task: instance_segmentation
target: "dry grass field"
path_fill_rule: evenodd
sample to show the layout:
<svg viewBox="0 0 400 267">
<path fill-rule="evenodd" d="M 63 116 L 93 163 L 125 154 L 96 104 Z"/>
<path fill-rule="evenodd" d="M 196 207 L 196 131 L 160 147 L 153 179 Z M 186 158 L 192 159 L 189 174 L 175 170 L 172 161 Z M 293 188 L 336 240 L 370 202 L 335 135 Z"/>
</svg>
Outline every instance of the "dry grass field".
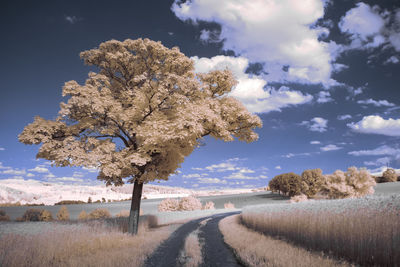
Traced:
<svg viewBox="0 0 400 267">
<path fill-rule="evenodd" d="M 400 266 L 400 194 L 381 195 L 355 199 L 309 201 L 300 203 L 268 205 L 247 207 L 243 209 L 242 218 L 243 224 L 249 228 L 276 238 L 282 238 L 308 249 L 330 253 L 338 257 L 363 266 Z"/>
<path fill-rule="evenodd" d="M 115 220 L 116 224 L 111 225 L 103 220 L 95 220 L 84 223 L 80 223 L 79 226 L 72 229 L 65 228 L 65 231 L 52 231 L 44 233 L 28 235 L 9 234 L 5 234 L 0 237 L 0 266 L 141 266 L 149 254 L 164 240 L 170 236 L 174 228 L 167 226 L 152 229 L 148 227 L 149 222 L 141 222 L 138 236 L 132 236 L 121 231 L 125 226 L 123 221 L 119 220 Z"/>
<path fill-rule="evenodd" d="M 219 227 L 224 237 L 224 241 L 231 247 L 234 249 L 236 255 L 246 266 L 263 267 L 281 266 L 284 267 L 290 266 L 303 267 L 317 267 L 324 266 L 328 267 L 339 266 L 352 266 L 345 262 L 341 262 L 330 258 L 319 252 L 311 252 L 306 249 L 299 246 L 295 246 L 282 240 L 276 239 L 250 229 L 241 224 L 240 219 L 240 215 L 235 215 L 226 218 L 220 221 Z"/>
</svg>

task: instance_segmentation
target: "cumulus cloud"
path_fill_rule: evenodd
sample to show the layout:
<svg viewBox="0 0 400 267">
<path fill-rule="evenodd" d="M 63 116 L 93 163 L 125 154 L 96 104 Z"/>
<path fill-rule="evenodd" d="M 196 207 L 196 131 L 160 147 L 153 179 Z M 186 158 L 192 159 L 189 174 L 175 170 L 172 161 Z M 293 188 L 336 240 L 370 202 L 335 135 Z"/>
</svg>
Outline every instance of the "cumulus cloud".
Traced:
<svg viewBox="0 0 400 267">
<path fill-rule="evenodd" d="M 198 181 L 199 183 L 214 184 L 227 184 L 227 181 L 226 180 L 222 180 L 218 178 L 199 178 Z"/>
<path fill-rule="evenodd" d="M 320 91 L 318 95 L 317 102 L 320 103 L 325 103 L 333 101 L 333 99 L 331 97 L 330 92 L 326 91 Z"/>
<path fill-rule="evenodd" d="M 6 148 L 0 147 L 0 151 L 4 151 L 5 149 Z"/>
<path fill-rule="evenodd" d="M 354 151 L 348 152 L 349 155 L 358 156 L 382 156 L 387 155 L 397 157 L 395 158 L 400 157 L 400 149 L 395 148 L 387 146 L 388 145 L 383 145 L 374 149 L 368 150 L 364 150 Z"/>
<path fill-rule="evenodd" d="M 274 168 L 280 170 L 282 169 L 281 166 L 279 166 L 279 165 Z"/>
<path fill-rule="evenodd" d="M 390 163 L 391 159 L 390 157 L 381 157 L 383 158 L 379 158 L 374 161 L 364 161 L 364 165 L 369 166 L 384 166 Z"/>
<path fill-rule="evenodd" d="M 313 153 L 305 152 L 303 153 L 289 153 L 282 156 L 282 157 L 286 158 L 290 158 L 300 156 L 311 156 L 312 154 Z"/>
<path fill-rule="evenodd" d="M 28 169 L 28 171 L 40 173 L 45 173 L 49 172 L 49 170 L 43 166 L 41 165 L 39 165 L 32 169 Z"/>
<path fill-rule="evenodd" d="M 182 175 L 182 178 L 200 178 L 204 176 L 205 176 L 209 175 L 205 173 L 201 174 L 195 173 L 194 174 L 190 174 Z"/>
<path fill-rule="evenodd" d="M 260 177 L 249 176 L 239 171 L 240 172 L 236 172 L 224 177 L 226 179 L 235 179 L 252 180 L 258 180 Z"/>
<path fill-rule="evenodd" d="M 319 141 L 311 141 L 310 144 L 315 145 L 321 144 L 321 142 Z"/>
<path fill-rule="evenodd" d="M 385 65 L 388 64 L 396 64 L 400 62 L 400 60 L 395 56 L 391 56 L 391 57 L 387 59 L 384 63 Z"/>
<path fill-rule="evenodd" d="M 378 107 L 386 106 L 387 107 L 392 107 L 396 105 L 392 103 L 391 103 L 386 100 L 378 100 L 378 101 L 371 99 L 367 99 L 365 100 L 361 100 L 357 101 L 358 104 L 367 105 L 372 105 Z"/>
<path fill-rule="evenodd" d="M 347 114 L 343 115 L 340 115 L 336 118 L 339 120 L 345 120 L 350 119 L 353 117 L 351 115 Z"/>
<path fill-rule="evenodd" d="M 333 144 L 328 144 L 330 145 L 327 145 L 323 147 L 319 148 L 322 149 L 320 150 L 325 152 L 329 151 L 333 151 L 342 149 L 342 147 L 339 147 Z"/>
<path fill-rule="evenodd" d="M 66 16 L 64 17 L 67 22 L 71 24 L 74 24 L 81 20 L 81 19 L 75 16 Z"/>
<path fill-rule="evenodd" d="M 236 0 L 222 0 L 218 1 L 208 0 L 195 0 L 183 2 L 176 0 L 171 8 L 177 17 L 183 21 L 187 21 L 195 24 L 199 21 L 204 21 L 218 23 L 222 28 L 218 39 L 223 40 L 223 49 L 232 51 L 247 58 L 252 62 L 258 62 L 263 63 L 267 76 L 268 81 L 283 82 L 322 83 L 327 86 L 338 84 L 331 77 L 332 68 L 331 64 L 340 48 L 333 42 L 329 43 L 322 41 L 320 37 L 327 36 L 329 28 L 315 26 L 316 21 L 324 16 L 324 1 L 318 0 L 309 0 L 305 2 L 294 0 L 262 0 L 258 1 Z M 203 40 L 209 36 L 206 31 L 202 31 Z"/>
<path fill-rule="evenodd" d="M 219 31 L 211 30 L 202 29 L 200 33 L 200 37 L 199 37 L 202 42 L 207 43 L 218 43 L 222 41 L 219 37 Z"/>
<path fill-rule="evenodd" d="M 266 88 L 267 82 L 259 76 L 255 75 L 251 76 L 245 72 L 249 65 L 248 59 L 241 57 L 232 57 L 219 55 L 211 58 L 204 58 L 192 57 L 195 63 L 195 72 L 206 72 L 214 70 L 223 70 L 227 68 L 231 70 L 238 82 L 238 83 L 233 89 L 230 95 L 241 101 L 251 112 L 262 113 L 266 113 L 272 111 L 279 111 L 283 108 L 293 105 L 305 104 L 311 101 L 313 97 L 307 94 L 304 94 L 299 91 L 290 90 L 288 87 L 282 86 L 278 90 L 271 88 Z"/>
<path fill-rule="evenodd" d="M 349 34 L 352 41 L 350 48 L 360 48 L 377 47 L 385 42 L 385 39 L 381 32 L 385 24 L 384 18 L 379 14 L 379 10 L 377 8 L 373 8 L 367 4 L 360 2 L 357 3 L 355 8 L 353 8 L 346 12 L 345 16 L 342 17 L 339 23 L 339 27 L 342 32 Z"/>
<path fill-rule="evenodd" d="M 400 51 L 400 9 L 391 12 L 386 10 L 383 11 L 378 5 L 372 6 L 362 2 L 359 2 L 342 17 L 339 23 L 339 27 L 342 32 L 349 34 L 352 43 L 347 47 L 343 48 L 343 50 L 350 49 L 361 49 L 376 48 L 383 45 L 393 47 L 396 51 Z M 393 58 L 393 60 L 398 62 L 398 58 Z"/>
<path fill-rule="evenodd" d="M 308 121 L 303 121 L 299 124 L 305 126 L 307 126 L 308 127 L 310 131 L 323 132 L 324 132 L 327 130 L 327 126 L 328 120 L 324 119 L 320 117 L 316 117 Z"/>
<path fill-rule="evenodd" d="M 378 134 L 390 136 L 400 136 L 400 119 L 395 119 L 389 118 L 387 120 L 377 115 L 373 115 L 369 116 L 364 116 L 362 120 L 356 123 L 352 122 L 347 124 L 348 127 L 355 131 L 360 133 L 373 134 Z"/>
<path fill-rule="evenodd" d="M 0 173 L 4 174 L 17 175 L 25 175 L 26 173 L 25 169 L 18 169 L 8 168 Z"/>
</svg>

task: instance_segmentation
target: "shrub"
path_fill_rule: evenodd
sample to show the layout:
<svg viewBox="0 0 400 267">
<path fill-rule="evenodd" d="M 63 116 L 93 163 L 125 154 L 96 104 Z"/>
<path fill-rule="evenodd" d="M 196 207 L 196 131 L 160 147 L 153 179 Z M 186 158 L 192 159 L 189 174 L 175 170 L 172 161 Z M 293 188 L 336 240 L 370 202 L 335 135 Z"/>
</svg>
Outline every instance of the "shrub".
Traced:
<svg viewBox="0 0 400 267">
<path fill-rule="evenodd" d="M 79 204 L 87 204 L 83 201 L 79 200 L 65 200 L 58 202 L 53 205 L 64 205 Z"/>
<path fill-rule="evenodd" d="M 300 194 L 303 190 L 303 185 L 302 180 L 300 176 L 292 172 L 291 173 L 287 173 L 281 174 L 276 176 L 270 181 L 269 186 L 273 192 L 279 191 L 289 196 L 294 196 Z"/>
<path fill-rule="evenodd" d="M 22 221 L 40 221 L 41 219 L 41 214 L 42 210 L 38 209 L 29 209 L 27 210 L 26 210 L 22 217 L 23 218 L 18 218 Z"/>
<path fill-rule="evenodd" d="M 89 204 L 92 203 L 92 199 L 93 198 L 89 197 L 88 198 L 87 204 L 88 202 Z"/>
<path fill-rule="evenodd" d="M 116 217 L 129 217 L 130 213 L 130 211 L 128 210 L 123 210 L 121 211 L 114 216 Z"/>
<path fill-rule="evenodd" d="M 69 212 L 66 206 L 61 206 L 61 207 L 58 212 L 57 215 L 56 214 L 58 220 L 63 221 L 69 220 Z"/>
<path fill-rule="evenodd" d="M 374 190 L 373 188 L 376 184 L 375 180 L 372 177 L 364 168 L 359 170 L 355 167 L 350 167 L 346 173 L 340 170 L 335 171 L 333 174 L 326 176 L 326 180 L 322 190 L 330 198 L 336 198 L 359 197 L 364 196 L 368 194 L 373 194 Z"/>
<path fill-rule="evenodd" d="M 213 210 L 215 209 L 215 205 L 214 202 L 210 201 L 208 202 L 205 204 L 204 203 L 203 210 Z"/>
<path fill-rule="evenodd" d="M 86 211 L 82 210 L 79 214 L 78 216 L 78 220 L 87 220 L 89 217 Z"/>
<path fill-rule="evenodd" d="M 388 168 L 387 170 L 383 172 L 381 179 L 381 182 L 396 182 L 397 180 L 397 175 L 394 169 Z"/>
<path fill-rule="evenodd" d="M 168 198 L 163 200 L 162 200 L 158 206 L 158 211 L 162 212 L 167 211 L 178 211 L 179 209 L 179 201 L 176 199 L 172 199 Z"/>
<path fill-rule="evenodd" d="M 99 208 L 97 209 L 96 209 L 91 212 L 90 211 L 89 218 L 92 219 L 109 218 L 112 216 L 108 210 L 108 209 L 103 208 Z"/>
<path fill-rule="evenodd" d="M 52 213 L 50 211 L 46 210 L 43 209 L 41 212 L 40 217 L 40 221 L 51 221 L 53 220 Z"/>
<path fill-rule="evenodd" d="M 324 177 L 322 174 L 322 170 L 320 169 L 312 169 L 308 170 L 304 170 L 301 176 L 303 187 L 301 192 L 309 198 L 314 197 L 316 193 L 318 193 L 322 188 L 323 182 L 324 184 Z"/>
<path fill-rule="evenodd" d="M 5 211 L 1 210 L 0 211 L 0 221 L 9 221 L 10 219 L 8 215 L 6 215 Z"/>
<path fill-rule="evenodd" d="M 228 203 L 224 203 L 224 208 L 227 209 L 234 209 L 235 207 L 235 205 L 233 203 L 229 202 Z"/>
<path fill-rule="evenodd" d="M 302 194 L 298 195 L 291 197 L 289 201 L 290 203 L 294 203 L 306 201 L 308 200 L 307 196 L 305 194 Z"/>
<path fill-rule="evenodd" d="M 184 197 L 180 199 L 179 204 L 179 210 L 184 211 L 202 210 L 202 204 L 200 200 L 192 196 L 187 196 L 189 197 Z"/>
</svg>

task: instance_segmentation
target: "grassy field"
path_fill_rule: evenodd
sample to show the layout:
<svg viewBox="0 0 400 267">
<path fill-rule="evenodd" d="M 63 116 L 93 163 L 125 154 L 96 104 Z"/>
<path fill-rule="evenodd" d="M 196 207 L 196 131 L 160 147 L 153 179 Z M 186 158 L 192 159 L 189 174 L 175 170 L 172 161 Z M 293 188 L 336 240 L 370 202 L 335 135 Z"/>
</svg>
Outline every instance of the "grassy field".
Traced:
<svg viewBox="0 0 400 267">
<path fill-rule="evenodd" d="M 246 266 L 261 267 L 275 267 L 279 266 L 286 267 L 292 266 L 301 267 L 318 267 L 322 266 L 327 267 L 339 266 L 344 267 L 350 267 L 351 265 L 345 262 L 335 260 L 320 252 L 311 252 L 306 249 L 299 246 L 295 246 L 282 240 L 276 239 L 250 229 L 240 223 L 240 215 L 235 215 L 226 218 L 220 221 L 219 227 L 224 237 L 224 241 L 233 249 L 236 255 Z"/>
<path fill-rule="evenodd" d="M 176 227 L 167 226 L 163 227 L 150 229 L 147 222 L 141 222 L 138 236 L 132 236 L 121 231 L 121 229 L 126 227 L 124 220 L 116 220 L 110 226 L 110 221 L 98 220 L 91 221 L 84 223 L 77 223 L 74 228 L 66 228 L 60 230 L 28 235 L 10 234 L 5 234 L 0 237 L 0 266 L 141 266 L 149 254 L 164 240 L 169 237 Z"/>
<path fill-rule="evenodd" d="M 243 224 L 249 228 L 276 238 L 283 238 L 311 250 L 322 251 L 364 266 L 400 266 L 400 194 L 383 195 L 379 195 L 356 199 L 326 200 L 305 202 L 293 204 L 262 205 L 243 208 L 242 219 Z"/>
</svg>

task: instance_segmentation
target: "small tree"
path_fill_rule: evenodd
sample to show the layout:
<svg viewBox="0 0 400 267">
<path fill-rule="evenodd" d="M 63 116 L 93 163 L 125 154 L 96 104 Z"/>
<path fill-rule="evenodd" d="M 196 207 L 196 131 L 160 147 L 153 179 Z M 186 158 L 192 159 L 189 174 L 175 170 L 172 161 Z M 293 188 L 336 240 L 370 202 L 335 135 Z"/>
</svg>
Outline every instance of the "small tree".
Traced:
<svg viewBox="0 0 400 267">
<path fill-rule="evenodd" d="M 322 186 L 324 182 L 324 177 L 322 174 L 322 170 L 320 169 L 312 169 L 308 170 L 305 170 L 302 174 L 301 176 L 303 185 L 303 193 L 309 198 L 313 197 L 317 193 L 322 189 Z"/>
<path fill-rule="evenodd" d="M 92 198 L 90 197 L 88 197 L 88 199 L 87 203 L 90 204 L 92 203 Z"/>
<path fill-rule="evenodd" d="M 300 176 L 292 172 L 290 173 L 286 173 L 275 176 L 270 182 L 269 185 L 272 191 L 279 191 L 291 197 L 297 195 L 301 194 L 303 187 L 302 181 Z"/>
<path fill-rule="evenodd" d="M 346 173 L 340 170 L 335 171 L 333 174 L 326 176 L 325 184 L 323 186 L 322 192 L 327 195 L 331 198 L 338 198 L 359 197 L 374 193 L 374 188 L 373 188 L 376 184 L 375 179 L 364 169 L 359 170 L 355 167 L 350 167 Z"/>
<path fill-rule="evenodd" d="M 383 172 L 381 179 L 380 177 L 380 182 L 396 182 L 397 180 L 397 175 L 394 169 L 388 168 L 387 170 Z"/>
<path fill-rule="evenodd" d="M 69 212 L 66 206 L 61 206 L 56 216 L 57 216 L 57 219 L 61 221 L 65 221 L 69 220 L 70 217 Z"/>
<path fill-rule="evenodd" d="M 121 185 L 126 182 L 134 183 L 128 229 L 128 233 L 137 234 L 141 196 L 144 183 L 158 179 L 165 180 L 174 173 L 188 155 L 199 145 L 202 138 L 208 135 L 227 141 L 233 141 L 234 137 L 249 142 L 256 140 L 259 136 L 252 130 L 262 125 L 259 117 L 250 113 L 238 100 L 228 96 L 236 82 L 230 70 L 194 73 L 194 62 L 183 54 L 176 48 L 168 49 L 158 42 L 146 39 L 128 40 L 121 42 L 113 40 L 102 43 L 100 47 L 80 53 L 86 64 L 98 67 L 99 73 L 90 72 L 84 85 L 80 85 L 75 81 L 68 81 L 63 88 L 63 95 L 68 97 L 67 103 L 61 103 L 59 115 L 55 120 L 47 120 L 36 116 L 34 122 L 25 127 L 18 140 L 26 144 L 42 144 L 36 157 L 52 161 L 57 166 L 76 166 L 95 167 L 99 169 L 98 179 L 105 181 L 107 185 Z"/>
</svg>

